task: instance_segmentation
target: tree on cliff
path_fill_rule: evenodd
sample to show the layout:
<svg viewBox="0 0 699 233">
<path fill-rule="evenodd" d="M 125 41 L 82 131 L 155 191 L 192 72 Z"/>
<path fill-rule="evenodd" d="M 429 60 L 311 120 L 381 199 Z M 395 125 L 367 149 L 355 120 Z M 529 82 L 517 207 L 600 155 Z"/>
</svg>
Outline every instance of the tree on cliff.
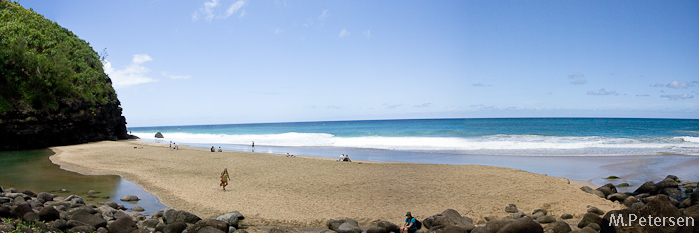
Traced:
<svg viewBox="0 0 699 233">
<path fill-rule="evenodd" d="M 0 0 L 0 150 L 43 148 L 50 146 L 72 144 L 103 140 L 127 139 L 125 118 L 121 114 L 120 103 L 108 77 L 104 72 L 99 56 L 88 43 L 80 39 L 70 31 L 47 19 L 32 10 L 23 9 L 19 4 Z"/>
</svg>

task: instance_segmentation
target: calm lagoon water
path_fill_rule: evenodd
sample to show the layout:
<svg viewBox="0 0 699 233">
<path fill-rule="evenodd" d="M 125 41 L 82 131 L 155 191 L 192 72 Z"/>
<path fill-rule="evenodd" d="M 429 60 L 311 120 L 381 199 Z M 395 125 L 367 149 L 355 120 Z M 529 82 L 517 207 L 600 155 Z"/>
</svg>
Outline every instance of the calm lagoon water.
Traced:
<svg viewBox="0 0 699 233">
<path fill-rule="evenodd" d="M 60 169 L 58 165 L 52 163 L 48 158 L 55 153 L 50 150 L 10 151 L 0 152 L 0 186 L 7 188 L 14 188 L 19 191 L 30 190 L 36 193 L 47 192 L 64 197 L 75 194 L 83 198 L 87 203 L 96 204 L 100 202 L 112 201 L 130 208 L 139 205 L 145 209 L 144 214 L 150 214 L 167 207 L 161 204 L 156 197 L 146 192 L 137 185 L 118 176 L 108 175 L 97 176 L 91 175 L 85 175 Z M 125 195 L 137 195 L 141 200 L 136 203 L 129 203 L 118 200 Z M 98 194 L 87 194 L 91 190 L 98 191 Z M 65 188 L 68 192 L 59 192 Z"/>
</svg>

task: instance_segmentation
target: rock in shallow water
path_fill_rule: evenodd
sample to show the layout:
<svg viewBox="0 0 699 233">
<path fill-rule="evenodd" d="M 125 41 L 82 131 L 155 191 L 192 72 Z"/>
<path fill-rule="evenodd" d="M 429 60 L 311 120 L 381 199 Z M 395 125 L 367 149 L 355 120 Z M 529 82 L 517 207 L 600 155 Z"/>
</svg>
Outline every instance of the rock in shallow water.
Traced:
<svg viewBox="0 0 699 233">
<path fill-rule="evenodd" d="M 133 195 L 126 195 L 119 199 L 122 201 L 138 201 L 140 200 L 137 196 Z"/>
</svg>

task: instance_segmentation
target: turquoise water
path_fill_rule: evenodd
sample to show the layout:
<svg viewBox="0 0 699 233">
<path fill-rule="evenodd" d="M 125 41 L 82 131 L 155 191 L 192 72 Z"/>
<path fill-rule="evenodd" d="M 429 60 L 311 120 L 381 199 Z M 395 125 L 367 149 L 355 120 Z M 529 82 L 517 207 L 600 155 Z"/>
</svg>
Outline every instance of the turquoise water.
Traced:
<svg viewBox="0 0 699 233">
<path fill-rule="evenodd" d="M 181 126 L 141 127 L 127 128 L 135 135 L 148 142 L 167 143 L 171 141 L 181 144 L 205 148 L 220 147 L 225 150 L 252 151 L 251 143 L 255 142 L 254 152 L 281 154 L 290 154 L 338 158 L 342 154 L 348 154 L 355 160 L 411 162 L 445 164 L 474 164 L 507 167 L 553 176 L 586 181 L 599 185 L 609 182 L 604 177 L 615 175 L 624 178 L 613 182 L 630 182 L 632 189 L 649 180 L 660 180 L 669 174 L 674 174 L 685 180 L 699 181 L 699 175 L 696 171 L 699 166 L 699 119 L 631 119 L 609 118 L 504 118 L 500 119 L 434 119 L 314 122 Z M 154 139 L 155 132 L 162 132 L 164 139 Z"/>
<path fill-rule="evenodd" d="M 152 127 L 137 127 L 128 129 L 135 135 L 145 139 L 152 138 L 156 132 L 162 132 L 168 141 L 184 143 L 201 143 L 235 145 L 250 145 L 254 140 L 257 145 L 288 147 L 317 147 L 377 149 L 401 151 L 446 152 L 459 154 L 498 155 L 649 155 L 667 154 L 699 155 L 699 120 L 650 119 L 568 118 L 507 118 L 503 119 L 440 119 L 318 122 L 255 124 Z"/>
</svg>

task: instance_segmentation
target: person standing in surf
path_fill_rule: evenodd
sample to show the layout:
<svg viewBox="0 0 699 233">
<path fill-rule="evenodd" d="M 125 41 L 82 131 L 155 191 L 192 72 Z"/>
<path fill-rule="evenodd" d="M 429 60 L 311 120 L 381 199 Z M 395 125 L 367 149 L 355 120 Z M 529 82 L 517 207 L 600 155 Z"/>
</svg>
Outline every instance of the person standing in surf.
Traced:
<svg viewBox="0 0 699 233">
<path fill-rule="evenodd" d="M 220 186 L 222 186 L 224 191 L 225 191 L 225 188 L 228 184 L 228 180 L 230 180 L 229 174 L 228 173 L 227 168 L 224 168 L 224 170 L 221 174 L 221 182 Z"/>
</svg>

